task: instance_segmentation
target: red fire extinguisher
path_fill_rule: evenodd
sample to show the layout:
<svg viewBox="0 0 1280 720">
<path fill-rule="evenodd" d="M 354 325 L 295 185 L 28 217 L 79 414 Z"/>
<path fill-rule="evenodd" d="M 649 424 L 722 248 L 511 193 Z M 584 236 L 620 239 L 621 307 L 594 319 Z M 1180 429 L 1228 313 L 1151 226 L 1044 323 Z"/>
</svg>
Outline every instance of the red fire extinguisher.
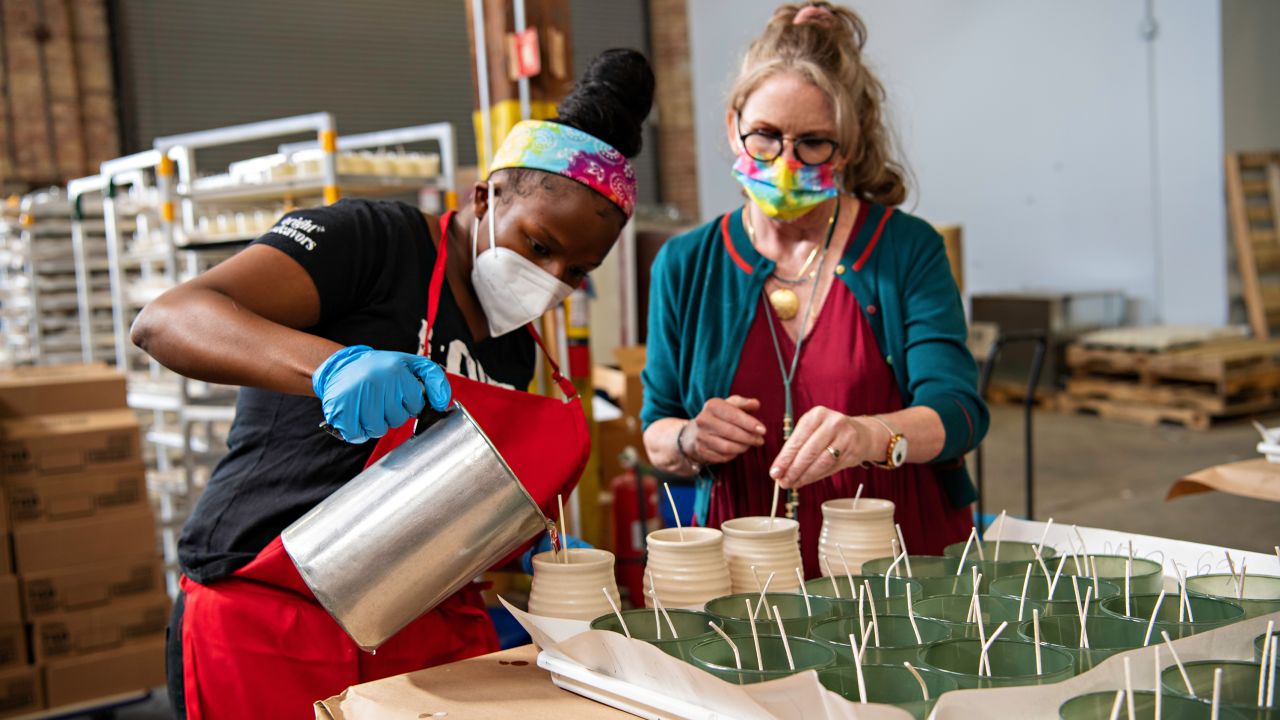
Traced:
<svg viewBox="0 0 1280 720">
<path fill-rule="evenodd" d="M 645 541 L 649 532 L 661 528 L 661 519 L 658 514 L 658 492 L 656 479 L 649 475 L 641 475 L 637 458 L 628 453 L 623 460 L 626 471 L 612 480 L 615 560 L 615 574 L 619 588 L 629 592 L 632 603 L 637 607 L 646 606 L 643 588 L 645 557 Z"/>
</svg>

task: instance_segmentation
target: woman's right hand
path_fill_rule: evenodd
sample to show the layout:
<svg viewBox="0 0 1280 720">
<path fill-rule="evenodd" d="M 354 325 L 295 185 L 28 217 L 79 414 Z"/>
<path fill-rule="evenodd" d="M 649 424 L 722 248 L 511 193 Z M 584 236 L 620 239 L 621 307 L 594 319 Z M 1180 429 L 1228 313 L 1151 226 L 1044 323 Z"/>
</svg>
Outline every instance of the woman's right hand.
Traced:
<svg viewBox="0 0 1280 720">
<path fill-rule="evenodd" d="M 361 443 L 383 435 L 421 413 L 428 401 L 435 410 L 446 410 L 451 398 L 451 391 L 443 369 L 425 357 L 393 351 L 379 351 L 363 345 L 344 348 L 333 354 L 319 366 L 312 376 L 313 391 L 321 400 L 325 421 L 340 433 L 348 443 Z"/>
<path fill-rule="evenodd" d="M 714 398 L 707 401 L 701 410 L 678 437 L 684 452 L 693 461 L 702 464 L 719 464 L 727 462 L 740 455 L 752 447 L 758 447 L 764 444 L 765 426 L 753 415 L 761 408 L 758 400 L 734 395 L 727 398 Z"/>
</svg>

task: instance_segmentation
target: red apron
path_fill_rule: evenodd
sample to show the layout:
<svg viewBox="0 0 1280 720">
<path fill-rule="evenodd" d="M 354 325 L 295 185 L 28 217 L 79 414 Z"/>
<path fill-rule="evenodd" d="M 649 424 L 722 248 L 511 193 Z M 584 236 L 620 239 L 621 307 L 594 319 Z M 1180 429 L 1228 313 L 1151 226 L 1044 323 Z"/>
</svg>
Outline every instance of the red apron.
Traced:
<svg viewBox="0 0 1280 720">
<path fill-rule="evenodd" d="M 226 578 L 204 585 L 182 577 L 185 605 L 182 632 L 185 703 L 189 720 L 262 717 L 281 719 L 314 717 L 313 703 L 358 684 L 498 650 L 497 636 L 476 584 L 464 588 L 382 645 L 375 654 L 362 652 L 313 597 L 277 536 L 252 562 Z M 569 492 L 586 465 L 591 445 L 586 420 L 575 388 L 552 361 L 553 377 L 567 398 L 561 400 L 493 386 L 448 373 L 453 396 L 467 408 L 544 512 L 552 517 L 556 494 Z M 427 319 L 428 337 L 435 318 L 445 270 L 450 212 L 440 219 L 440 240 L 430 285 Z M 414 420 L 380 438 L 366 467 L 413 435 Z M 530 325 L 529 329 L 545 355 L 541 340 Z"/>
</svg>

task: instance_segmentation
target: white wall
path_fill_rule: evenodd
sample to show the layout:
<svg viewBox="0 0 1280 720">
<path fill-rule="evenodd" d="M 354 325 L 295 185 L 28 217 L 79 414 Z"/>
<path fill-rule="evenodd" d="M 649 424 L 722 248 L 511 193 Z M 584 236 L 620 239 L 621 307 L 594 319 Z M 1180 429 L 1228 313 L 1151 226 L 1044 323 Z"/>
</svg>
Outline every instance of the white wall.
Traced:
<svg viewBox="0 0 1280 720">
<path fill-rule="evenodd" d="M 1143 39 L 1144 0 L 860 0 L 850 3 L 866 20 L 870 37 L 866 53 L 888 90 L 892 119 L 916 182 L 908 208 L 932 221 L 964 224 L 967 285 L 971 293 L 1031 289 L 1119 289 L 1131 296 L 1137 320 L 1217 324 L 1227 319 L 1226 262 L 1220 153 L 1222 145 L 1219 3 L 1200 0 L 1152 0 L 1159 29 L 1153 44 Z M 744 49 L 778 4 L 772 0 L 689 0 L 689 10 L 701 201 L 708 218 L 742 202 L 728 169 L 732 158 L 723 136 L 723 97 Z"/>
</svg>

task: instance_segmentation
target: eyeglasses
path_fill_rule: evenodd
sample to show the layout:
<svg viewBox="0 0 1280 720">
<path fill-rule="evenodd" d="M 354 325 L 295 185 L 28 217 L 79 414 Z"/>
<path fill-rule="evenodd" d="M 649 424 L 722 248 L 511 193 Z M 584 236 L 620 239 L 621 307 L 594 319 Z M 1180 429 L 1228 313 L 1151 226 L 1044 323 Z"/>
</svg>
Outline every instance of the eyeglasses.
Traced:
<svg viewBox="0 0 1280 720">
<path fill-rule="evenodd" d="M 771 162 L 779 157 L 784 151 L 786 141 L 791 141 L 795 158 L 805 166 L 816 166 L 829 162 L 834 156 L 839 146 L 837 142 L 828 138 L 813 136 L 804 136 L 796 137 L 761 131 L 742 133 L 739 119 L 738 128 L 740 140 L 748 155 L 761 162 Z"/>
</svg>

